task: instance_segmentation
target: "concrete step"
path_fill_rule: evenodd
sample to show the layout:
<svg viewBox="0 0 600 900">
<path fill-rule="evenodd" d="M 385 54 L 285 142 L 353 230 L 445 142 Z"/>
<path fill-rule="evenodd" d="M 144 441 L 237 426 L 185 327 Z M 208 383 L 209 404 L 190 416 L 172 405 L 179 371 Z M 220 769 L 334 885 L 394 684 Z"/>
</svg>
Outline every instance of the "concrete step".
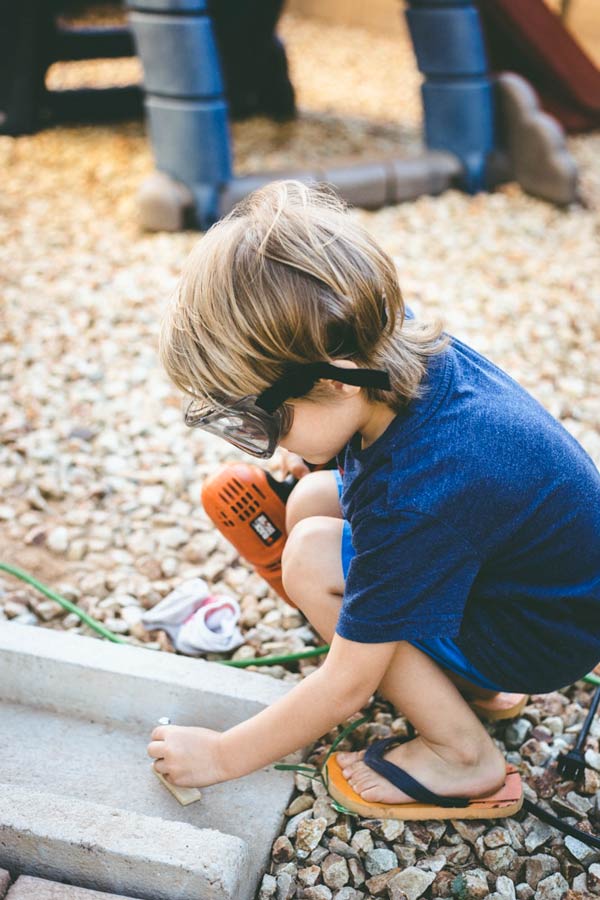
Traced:
<svg viewBox="0 0 600 900">
<path fill-rule="evenodd" d="M 41 879 L 31 876 L 20 876 L 9 890 L 6 900 L 133 900 L 122 895 L 111 894 L 51 881 Z"/>
<path fill-rule="evenodd" d="M 202 800 L 183 807 L 155 777 L 145 749 L 158 718 L 166 715 L 176 724 L 225 729 L 259 711 L 285 693 L 290 687 L 272 678 L 194 659 L 31 626 L 0 622 L 0 755 L 3 761 L 0 790 L 0 866 L 42 878 L 70 881 L 82 886 L 148 900 L 250 900 L 267 863 L 272 842 L 278 834 L 293 787 L 293 776 L 269 767 L 243 779 L 203 789 Z"/>
</svg>

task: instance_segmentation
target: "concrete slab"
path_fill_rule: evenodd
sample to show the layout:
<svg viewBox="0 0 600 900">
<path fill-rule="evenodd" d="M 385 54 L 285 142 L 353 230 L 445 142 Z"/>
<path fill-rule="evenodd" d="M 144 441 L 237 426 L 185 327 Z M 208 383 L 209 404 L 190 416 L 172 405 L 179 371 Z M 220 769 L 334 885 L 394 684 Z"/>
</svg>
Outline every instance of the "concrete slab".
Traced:
<svg viewBox="0 0 600 900">
<path fill-rule="evenodd" d="M 224 729 L 252 715 L 285 693 L 290 687 L 270 677 L 228 668 L 218 664 L 31 626 L 0 622 L 0 751 L 3 761 L 0 791 L 0 865 L 33 875 L 151 900 L 244 900 L 253 897 L 294 786 L 292 775 L 269 767 L 243 779 L 203 789 L 203 800 L 183 808 L 153 774 L 145 749 L 157 718 L 166 715 L 175 723 Z"/>
<path fill-rule="evenodd" d="M 8 893 L 7 900 L 129 900 L 123 895 L 109 894 L 105 892 L 100 892 L 70 885 L 36 878 L 31 876 L 20 876 Z"/>
</svg>

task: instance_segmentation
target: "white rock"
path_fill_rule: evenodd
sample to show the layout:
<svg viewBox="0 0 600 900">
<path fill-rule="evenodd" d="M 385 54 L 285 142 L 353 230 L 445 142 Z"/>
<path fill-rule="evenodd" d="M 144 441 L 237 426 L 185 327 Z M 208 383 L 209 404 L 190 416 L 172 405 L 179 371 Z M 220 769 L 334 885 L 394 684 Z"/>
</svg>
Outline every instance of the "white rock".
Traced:
<svg viewBox="0 0 600 900">
<path fill-rule="evenodd" d="M 38 625 L 38 619 L 36 615 L 31 612 L 27 611 L 16 616 L 12 621 L 17 624 L 30 625 Z"/>
<path fill-rule="evenodd" d="M 562 900 L 568 889 L 568 883 L 562 874 L 555 873 L 539 881 L 535 895 L 535 900 Z"/>
<path fill-rule="evenodd" d="M 563 719 L 559 716 L 546 717 L 543 721 L 543 725 L 555 734 L 561 734 L 564 729 L 564 724 Z"/>
<path fill-rule="evenodd" d="M 588 766 L 595 770 L 600 772 L 600 753 L 595 751 L 590 748 L 585 753 L 585 761 Z"/>
<path fill-rule="evenodd" d="M 170 578 L 177 574 L 179 567 L 179 563 L 176 557 L 166 557 L 162 559 L 160 564 L 162 573 L 165 578 Z"/>
<path fill-rule="evenodd" d="M 25 614 L 29 611 L 27 605 L 14 600 L 7 600 L 4 605 L 4 611 L 6 616 L 9 620 L 21 615 Z"/>
<path fill-rule="evenodd" d="M 366 854 L 364 864 L 367 871 L 372 876 L 384 873 L 398 866 L 398 859 L 395 853 L 390 849 L 373 849 Z"/>
<path fill-rule="evenodd" d="M 509 900 L 516 900 L 515 886 L 513 880 L 507 876 L 499 876 L 496 881 L 496 892 Z"/>
<path fill-rule="evenodd" d="M 38 487 L 36 485 L 32 485 L 25 495 L 27 500 L 34 509 L 39 510 L 45 510 L 48 508 L 48 504 L 40 492 Z"/>
<path fill-rule="evenodd" d="M 422 869 L 411 866 L 394 876 L 391 880 L 395 888 L 400 889 L 406 896 L 408 900 L 418 900 L 425 892 L 435 879 L 436 876 L 434 872 L 428 872 Z"/>
<path fill-rule="evenodd" d="M 141 504 L 147 505 L 153 507 L 157 507 L 162 504 L 165 496 L 165 488 L 161 485 L 146 485 L 139 490 L 139 500 Z"/>
<path fill-rule="evenodd" d="M 121 619 L 130 627 L 139 623 L 143 616 L 144 611 L 141 607 L 131 605 L 121 608 Z"/>
<path fill-rule="evenodd" d="M 86 575 L 81 579 L 79 586 L 82 593 L 101 599 L 106 597 L 108 593 L 105 574 L 101 572 L 94 572 Z"/>
<path fill-rule="evenodd" d="M 565 845 L 574 858 L 584 866 L 600 861 L 600 851 L 587 845 L 572 836 L 565 837 Z"/>
<path fill-rule="evenodd" d="M 586 873 L 582 872 L 573 879 L 572 886 L 572 890 L 579 892 L 587 893 L 587 880 Z"/>
<path fill-rule="evenodd" d="M 351 840 L 351 847 L 358 852 L 365 855 L 374 849 L 374 845 L 372 835 L 368 829 L 359 829 L 353 836 Z"/>
<path fill-rule="evenodd" d="M 56 618 L 61 615 L 64 615 L 66 610 L 62 605 L 50 599 L 46 599 L 36 604 L 35 609 L 37 615 L 44 621 L 49 621 Z"/>
<path fill-rule="evenodd" d="M 87 544 L 85 540 L 79 539 L 74 539 L 67 550 L 66 557 L 69 561 L 78 561 L 83 559 L 87 552 Z"/>
<path fill-rule="evenodd" d="M 438 852 L 435 856 L 428 856 L 419 861 L 419 867 L 436 873 L 442 870 L 447 865 L 447 857 L 443 854 Z"/>
<path fill-rule="evenodd" d="M 129 625 L 124 619 L 115 617 L 107 617 L 104 621 L 104 623 L 109 630 L 117 634 L 126 634 L 129 630 Z"/>
<path fill-rule="evenodd" d="M 73 508 L 66 511 L 64 518 L 64 520 L 68 525 L 77 526 L 83 526 L 87 524 L 90 518 L 88 510 L 83 509 Z"/>
<path fill-rule="evenodd" d="M 285 835 L 290 838 L 295 838 L 300 823 L 307 819 L 312 819 L 312 809 L 308 809 L 290 818 L 285 827 Z"/>
<path fill-rule="evenodd" d="M 47 537 L 46 543 L 49 548 L 56 553 L 63 553 L 69 548 L 69 532 L 67 528 L 63 526 L 59 526 L 52 529 L 49 533 Z"/>
<path fill-rule="evenodd" d="M 258 896 L 258 900 L 271 900 L 275 897 L 277 889 L 277 881 L 275 877 L 269 874 L 265 874 L 262 880 Z"/>
<path fill-rule="evenodd" d="M 188 542 L 189 538 L 188 532 L 183 528 L 176 526 L 165 530 L 158 535 L 158 538 L 161 545 L 165 547 L 176 549 Z"/>
</svg>

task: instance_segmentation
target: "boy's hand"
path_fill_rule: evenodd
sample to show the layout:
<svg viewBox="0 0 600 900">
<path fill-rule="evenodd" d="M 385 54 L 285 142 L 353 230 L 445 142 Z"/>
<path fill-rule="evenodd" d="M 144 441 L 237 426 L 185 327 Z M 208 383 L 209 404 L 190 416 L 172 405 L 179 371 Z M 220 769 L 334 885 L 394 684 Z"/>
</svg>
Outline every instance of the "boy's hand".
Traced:
<svg viewBox="0 0 600 900">
<path fill-rule="evenodd" d="M 275 465 L 280 470 L 283 480 L 290 474 L 299 479 L 310 473 L 310 469 L 299 455 L 293 453 L 280 447 L 275 458 Z"/>
<path fill-rule="evenodd" d="M 147 749 L 147 754 L 155 759 L 154 768 L 173 784 L 182 787 L 203 787 L 224 781 L 227 777 L 220 759 L 221 733 L 200 727 L 188 727 L 172 725 L 160 725 L 153 730 Z"/>
</svg>

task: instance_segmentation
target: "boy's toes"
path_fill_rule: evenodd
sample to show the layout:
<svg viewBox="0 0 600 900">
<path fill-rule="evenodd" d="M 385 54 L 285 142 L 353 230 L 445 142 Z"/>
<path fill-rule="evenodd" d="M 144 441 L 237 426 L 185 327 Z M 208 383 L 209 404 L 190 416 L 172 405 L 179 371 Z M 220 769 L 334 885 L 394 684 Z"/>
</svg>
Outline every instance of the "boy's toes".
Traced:
<svg viewBox="0 0 600 900">
<path fill-rule="evenodd" d="M 370 786 L 365 786 L 362 790 L 358 790 L 355 792 L 359 793 L 362 799 L 368 802 L 381 802 L 381 789 L 379 785 L 368 785 Z"/>
<path fill-rule="evenodd" d="M 337 760 L 342 768 L 350 766 L 364 758 L 365 750 L 357 752 L 337 752 Z"/>
<path fill-rule="evenodd" d="M 367 767 L 361 764 L 354 767 L 351 772 L 347 780 L 355 791 L 359 793 L 363 789 L 373 784 L 374 778 L 374 773 Z"/>
<path fill-rule="evenodd" d="M 348 762 L 339 761 L 344 777 L 348 780 L 357 774 L 357 772 L 367 768 L 362 761 L 365 752 L 353 753 L 345 754 L 348 758 Z"/>
</svg>

